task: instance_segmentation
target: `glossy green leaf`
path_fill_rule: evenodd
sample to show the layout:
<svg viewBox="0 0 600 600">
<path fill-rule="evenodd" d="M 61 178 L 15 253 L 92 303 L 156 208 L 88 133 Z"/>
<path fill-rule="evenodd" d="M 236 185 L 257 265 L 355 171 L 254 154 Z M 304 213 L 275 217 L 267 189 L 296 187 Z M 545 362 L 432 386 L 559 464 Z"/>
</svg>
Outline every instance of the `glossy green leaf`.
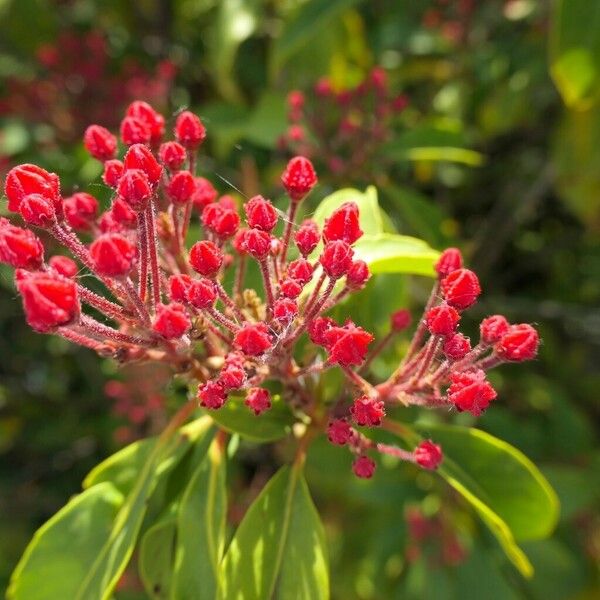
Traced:
<svg viewBox="0 0 600 600">
<path fill-rule="evenodd" d="M 102 482 L 107 481 L 113 483 L 120 492 L 126 495 L 130 492 L 138 476 L 156 444 L 156 438 L 148 438 L 132 443 L 109 457 L 93 468 L 83 481 L 84 490 Z M 190 446 L 204 436 L 210 423 L 205 417 L 193 421 L 181 428 L 172 447 L 172 452 L 161 461 L 156 470 L 155 475 L 161 475 L 170 469 L 179 461 Z"/>
<path fill-rule="evenodd" d="M 215 440 L 206 456 L 193 475 L 180 501 L 177 517 L 177 546 L 171 593 L 172 600 L 214 600 L 218 586 L 219 564 L 223 555 L 225 539 L 226 497 L 225 477 L 226 469 L 224 448 Z"/>
<path fill-rule="evenodd" d="M 600 99 L 600 3 L 587 0 L 556 0 L 553 4 L 552 24 L 550 38 L 550 71 L 564 101 L 568 106 L 579 110 L 588 108 Z"/>
<path fill-rule="evenodd" d="M 417 427 L 424 437 L 430 437 L 443 447 L 444 461 L 437 471 L 474 509 L 499 542 L 506 555 L 525 577 L 533 576 L 533 566 L 517 543 L 517 537 L 521 540 L 537 539 L 550 535 L 557 521 L 559 505 L 555 493 L 538 469 L 518 450 L 506 443 L 480 430 L 447 425 L 425 425 Z M 396 430 L 410 447 L 417 445 L 422 438 L 404 424 Z"/>
<path fill-rule="evenodd" d="M 87 573 L 85 579 L 78 588 L 78 593 L 74 598 L 82 600 L 108 599 L 128 562 L 134 547 L 148 505 L 148 501 L 158 481 L 156 474 L 163 464 L 171 458 L 189 436 L 187 432 L 180 430 L 174 431 L 166 429 L 155 443 L 126 500 L 116 518 L 109 536 L 99 552 L 95 562 Z M 207 435 L 211 427 L 211 419 L 204 419 L 189 424 L 198 435 Z"/>
<path fill-rule="evenodd" d="M 249 509 L 232 540 L 222 564 L 222 587 L 219 598 L 230 600 L 263 600 L 269 598 L 277 598 L 283 600 L 316 600 L 329 598 L 328 562 L 323 529 L 306 484 L 301 468 L 296 465 L 282 467 L 269 482 Z"/>
<path fill-rule="evenodd" d="M 272 407 L 269 411 L 257 416 L 244 404 L 242 397 L 230 396 L 228 402 L 217 411 L 213 411 L 209 414 L 213 420 L 229 432 L 238 434 L 243 438 L 257 442 L 266 442 L 278 440 L 288 435 L 295 420 L 288 406 L 277 396 L 273 397 Z"/>
<path fill-rule="evenodd" d="M 54 600 L 60 598 L 77 598 L 81 583 L 94 563 L 110 533 L 114 519 L 124 500 L 123 496 L 111 483 L 100 483 L 76 496 L 37 531 L 27 548 L 12 576 L 7 595 L 10 600 Z"/>
<path fill-rule="evenodd" d="M 372 273 L 402 273 L 435 276 L 434 266 L 439 256 L 437 251 L 428 246 L 426 242 L 412 237 L 394 234 L 382 234 L 374 236 L 364 236 L 354 245 L 355 257 L 367 262 Z"/>
<path fill-rule="evenodd" d="M 392 141 L 386 144 L 384 150 L 388 156 L 396 160 L 403 161 L 407 160 L 411 161 L 454 162 L 461 163 L 471 166 L 480 166 L 484 161 L 484 156 L 475 151 L 465 148 L 467 142 L 463 134 L 459 131 L 427 126 L 407 130 Z"/>
<path fill-rule="evenodd" d="M 378 202 L 377 191 L 374 186 L 370 186 L 363 192 L 352 188 L 348 188 L 336 191 L 323 199 L 317 207 L 312 217 L 318 224 L 322 227 L 326 219 L 340 206 L 346 202 L 355 202 L 359 208 L 360 214 L 360 225 L 365 235 L 377 235 L 383 233 L 384 229 L 384 223 L 381 209 Z"/>
<path fill-rule="evenodd" d="M 139 573 L 148 596 L 154 600 L 166 600 L 170 595 L 177 529 L 175 516 L 169 515 L 168 517 L 156 523 L 146 531 L 141 540 L 139 560 Z"/>
<path fill-rule="evenodd" d="M 550 535 L 556 525 L 559 514 L 559 505 L 557 497 L 547 480 L 532 462 L 517 449 L 505 442 L 483 431 L 471 428 L 438 425 L 419 428 L 431 435 L 432 439 L 441 444 L 445 454 L 452 463 L 453 476 L 459 478 L 462 483 L 470 488 L 497 514 L 505 521 L 518 541 L 542 539 Z"/>
<path fill-rule="evenodd" d="M 311 39 L 326 32 L 332 21 L 339 17 L 343 12 L 358 2 L 358 0 L 311 0 L 300 5 L 296 13 L 285 22 L 283 30 L 274 44 L 271 57 L 271 73 L 276 74 L 290 56 L 303 47 L 310 43 Z"/>
</svg>

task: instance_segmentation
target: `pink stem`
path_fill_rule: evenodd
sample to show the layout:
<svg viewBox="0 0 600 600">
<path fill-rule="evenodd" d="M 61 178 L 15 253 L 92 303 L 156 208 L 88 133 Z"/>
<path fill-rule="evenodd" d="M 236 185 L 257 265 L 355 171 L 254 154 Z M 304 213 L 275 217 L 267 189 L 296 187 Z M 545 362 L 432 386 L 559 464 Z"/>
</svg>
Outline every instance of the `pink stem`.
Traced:
<svg viewBox="0 0 600 600">
<path fill-rule="evenodd" d="M 240 295 L 242 290 L 246 269 L 246 255 L 240 255 L 236 270 L 233 292 L 233 297 L 236 298 Z"/>
<path fill-rule="evenodd" d="M 105 352 L 107 348 L 106 344 L 85 335 L 67 327 L 61 327 L 56 331 L 60 336 L 72 342 L 95 351 L 98 352 Z"/>
<path fill-rule="evenodd" d="M 107 326 L 86 315 L 82 314 L 80 317 L 80 325 L 91 333 L 101 337 L 107 338 L 117 342 L 140 346 L 148 346 L 152 347 L 157 344 L 153 341 L 123 333 Z"/>
<path fill-rule="evenodd" d="M 323 272 L 319 278 L 309 298 L 306 303 L 303 311 L 305 315 L 311 311 L 312 307 L 317 299 L 319 293 L 324 282 L 326 278 L 326 274 Z"/>
<path fill-rule="evenodd" d="M 415 462 L 414 456 L 412 452 L 407 451 L 398 447 L 386 444 L 381 443 L 377 443 L 375 447 L 381 453 L 390 455 L 405 461 L 411 462 Z"/>
<path fill-rule="evenodd" d="M 365 394 L 372 397 L 375 391 L 372 385 L 359 375 L 359 374 L 347 367 L 339 365 L 343 372 L 350 382 L 356 386 L 360 390 Z"/>
<path fill-rule="evenodd" d="M 139 213 L 137 217 L 138 231 L 138 251 L 140 258 L 140 262 L 138 286 L 138 293 L 142 303 L 145 303 L 147 291 L 148 267 L 148 235 L 144 213 Z"/>
<path fill-rule="evenodd" d="M 224 315 L 214 308 L 209 308 L 205 310 L 214 320 L 235 334 L 240 329 L 238 325 L 232 321 L 226 318 Z"/>
<path fill-rule="evenodd" d="M 108 300 L 86 288 L 79 283 L 77 287 L 79 296 L 89 305 L 90 305 L 114 319 L 119 320 L 127 319 L 131 321 L 132 317 L 123 307 Z"/>
<path fill-rule="evenodd" d="M 426 346 L 425 352 L 416 372 L 412 377 L 411 382 L 413 385 L 418 384 L 419 381 L 428 370 L 432 363 L 442 343 L 442 336 L 432 336 L 428 341 Z"/>
<path fill-rule="evenodd" d="M 143 303 L 130 278 L 128 277 L 122 281 L 123 288 L 131 301 L 143 324 L 147 326 L 150 324 L 151 320 L 148 310 L 145 304 Z"/>
<path fill-rule="evenodd" d="M 361 367 L 359 372 L 365 372 L 374 359 L 380 354 L 394 337 L 395 331 L 391 330 L 388 334 L 381 339 L 374 347 L 369 355 Z"/>
<path fill-rule="evenodd" d="M 271 279 L 269 271 L 268 258 L 266 258 L 259 261 L 260 268 L 264 284 L 266 296 L 267 304 L 267 319 L 270 320 L 273 314 L 274 298 Z"/>
<path fill-rule="evenodd" d="M 247 319 L 229 296 L 219 281 L 215 280 L 215 283 L 219 297 L 225 305 L 228 308 L 232 311 L 238 320 L 243 321 Z"/>
<path fill-rule="evenodd" d="M 161 301 L 161 282 L 158 261 L 157 242 L 158 244 L 154 211 L 155 197 L 153 197 L 151 202 L 146 209 L 146 225 L 148 233 L 148 247 L 150 258 L 152 289 L 152 312 L 156 312 L 156 307 Z"/>
<path fill-rule="evenodd" d="M 283 268 L 287 261 L 287 254 L 295 219 L 298 206 L 298 203 L 291 200 L 288 211 L 283 240 L 283 245 L 281 253 L 281 259 L 280 263 Z"/>
</svg>

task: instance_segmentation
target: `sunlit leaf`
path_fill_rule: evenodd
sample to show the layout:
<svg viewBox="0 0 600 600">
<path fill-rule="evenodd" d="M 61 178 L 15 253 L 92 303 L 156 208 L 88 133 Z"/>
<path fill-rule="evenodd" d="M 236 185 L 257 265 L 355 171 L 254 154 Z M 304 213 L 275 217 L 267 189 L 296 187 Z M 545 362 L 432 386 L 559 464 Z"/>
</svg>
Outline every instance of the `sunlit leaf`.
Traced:
<svg viewBox="0 0 600 600">
<path fill-rule="evenodd" d="M 156 523 L 146 531 L 140 542 L 139 573 L 147 593 L 154 600 L 165 600 L 170 597 L 171 581 L 173 574 L 173 567 L 176 535 L 177 531 L 176 522 L 174 515 L 168 515 L 168 517 Z"/>
</svg>

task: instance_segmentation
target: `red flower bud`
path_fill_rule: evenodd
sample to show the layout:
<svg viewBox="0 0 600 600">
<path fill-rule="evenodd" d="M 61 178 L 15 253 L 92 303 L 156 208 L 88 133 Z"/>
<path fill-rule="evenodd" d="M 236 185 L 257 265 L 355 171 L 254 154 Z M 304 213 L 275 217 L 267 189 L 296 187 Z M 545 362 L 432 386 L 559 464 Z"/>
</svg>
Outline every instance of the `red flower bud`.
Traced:
<svg viewBox="0 0 600 600">
<path fill-rule="evenodd" d="M 183 111 L 177 118 L 174 131 L 176 139 L 185 147 L 189 149 L 195 149 L 202 143 L 206 136 L 206 130 L 200 119 L 194 114 L 189 111 Z"/>
<path fill-rule="evenodd" d="M 499 341 L 509 331 L 510 325 L 506 318 L 501 315 L 493 315 L 483 320 L 480 325 L 480 330 L 481 342 L 488 345 L 492 345 Z"/>
<path fill-rule="evenodd" d="M 13 212 L 18 212 L 20 204 L 24 197 L 30 194 L 39 194 L 49 199 L 55 207 L 60 207 L 60 184 L 58 176 L 32 164 L 23 164 L 11 169 L 7 175 L 5 182 L 5 193 L 8 199 L 8 209 Z"/>
<path fill-rule="evenodd" d="M 79 270 L 77 263 L 68 257 L 60 255 L 56 255 L 49 259 L 49 265 L 55 272 L 64 277 L 71 279 L 75 277 Z"/>
<path fill-rule="evenodd" d="M 317 177 L 312 164 L 307 158 L 300 156 L 296 156 L 289 161 L 281 178 L 284 187 L 293 202 L 299 202 L 310 192 L 317 182 Z"/>
<path fill-rule="evenodd" d="M 363 231 L 360 229 L 359 218 L 359 209 L 355 202 L 346 202 L 337 209 L 332 214 L 325 222 L 323 229 L 323 239 L 327 242 L 335 240 L 341 240 L 351 245 L 363 235 Z"/>
<path fill-rule="evenodd" d="M 453 334 L 460 319 L 459 313 L 452 307 L 445 304 L 440 305 L 432 308 L 426 313 L 426 323 L 429 330 L 432 335 L 448 336 Z"/>
<path fill-rule="evenodd" d="M 363 260 L 356 260 L 352 262 L 346 276 L 346 283 L 351 289 L 356 290 L 363 288 L 365 286 L 371 275 L 368 265 Z"/>
<path fill-rule="evenodd" d="M 211 277 L 217 274 L 223 262 L 223 254 L 216 244 L 208 240 L 204 240 L 194 244 L 190 250 L 189 261 L 193 269 L 200 274 L 207 277 Z"/>
<path fill-rule="evenodd" d="M 318 226 L 314 220 L 307 219 L 302 224 L 296 233 L 294 237 L 295 242 L 302 256 L 306 257 L 315 249 L 319 242 L 320 238 L 320 234 Z"/>
<path fill-rule="evenodd" d="M 166 339 L 174 339 L 181 338 L 191 327 L 191 323 L 185 308 L 182 304 L 174 302 L 167 305 L 161 304 L 157 305 L 156 315 L 152 327 L 154 331 Z"/>
<path fill-rule="evenodd" d="M 168 282 L 169 290 L 169 298 L 174 302 L 181 302 L 183 303 L 188 301 L 187 292 L 193 279 L 188 275 L 184 274 L 171 275 Z"/>
<path fill-rule="evenodd" d="M 273 206 L 270 201 L 259 195 L 250 199 L 245 205 L 245 209 L 248 225 L 252 228 L 260 229 L 270 233 L 277 224 L 277 214 Z"/>
<path fill-rule="evenodd" d="M 303 92 L 298 90 L 292 90 L 287 97 L 287 103 L 289 108 L 293 110 L 301 110 L 304 106 L 305 102 L 305 98 Z"/>
<path fill-rule="evenodd" d="M 276 320 L 281 322 L 287 324 L 294 320 L 298 313 L 298 308 L 297 304 L 294 300 L 287 298 L 281 298 L 274 303 L 273 310 L 273 315 Z"/>
<path fill-rule="evenodd" d="M 6 263 L 16 268 L 22 268 L 30 270 L 37 269 L 43 264 L 43 246 L 40 240 L 32 231 L 20 228 L 11 224 L 7 219 L 0 217 L 0 262 Z"/>
<path fill-rule="evenodd" d="M 479 416 L 497 396 L 496 392 L 491 385 L 485 378 L 485 373 L 481 370 L 453 373 L 450 375 L 451 384 L 448 389 L 448 399 L 461 411 L 469 411 L 475 416 Z"/>
<path fill-rule="evenodd" d="M 114 219 L 120 224 L 126 228 L 133 228 L 137 223 L 137 215 L 136 213 L 125 200 L 117 196 L 113 201 L 111 212 Z"/>
<path fill-rule="evenodd" d="M 233 341 L 234 347 L 240 350 L 245 354 L 249 356 L 257 356 L 261 355 L 269 349 L 272 345 L 272 340 L 267 326 L 264 322 L 254 323 L 246 323 L 236 334 Z"/>
<path fill-rule="evenodd" d="M 258 260 L 262 260 L 266 258 L 270 251 L 271 247 L 271 237 L 268 232 L 257 229 L 250 229 L 246 231 L 243 241 L 243 247 L 246 252 Z"/>
<path fill-rule="evenodd" d="M 379 426 L 386 413 L 383 401 L 373 399 L 365 395 L 356 398 L 350 410 L 353 418 L 357 425 L 364 426 Z"/>
<path fill-rule="evenodd" d="M 336 322 L 332 319 L 328 317 L 317 317 L 310 322 L 307 329 L 310 340 L 315 344 L 322 346 L 327 346 L 326 334 L 329 330 L 335 327 L 338 327 Z"/>
<path fill-rule="evenodd" d="M 102 233 L 114 233 L 123 232 L 125 229 L 125 227 L 115 219 L 114 215 L 112 210 L 108 210 L 102 214 L 98 220 L 98 224 L 100 229 Z"/>
<path fill-rule="evenodd" d="M 98 125 L 90 125 L 85 131 L 83 140 L 85 148 L 91 156 L 101 161 L 105 161 L 114 158 L 117 150 L 117 139 L 110 131 L 103 127 Z"/>
<path fill-rule="evenodd" d="M 90 230 L 91 224 L 96 218 L 98 210 L 98 201 L 94 197 L 87 193 L 83 192 L 79 192 L 63 200 L 63 210 L 67 221 L 72 228 L 80 230 Z"/>
<path fill-rule="evenodd" d="M 355 459 L 352 466 L 353 471 L 356 476 L 360 478 L 366 479 L 370 479 L 373 475 L 376 468 L 376 464 L 373 460 L 366 456 L 362 455 Z"/>
<path fill-rule="evenodd" d="M 23 305 L 28 324 L 35 330 L 42 333 L 46 333 L 57 327 L 70 324 L 79 317 L 80 311 L 76 285 L 73 281 L 53 273 L 31 273 L 17 269 L 15 274 L 16 286 L 22 297 Z"/>
<path fill-rule="evenodd" d="M 194 206 L 197 210 L 202 211 L 204 207 L 216 200 L 218 193 L 209 180 L 202 177 L 195 177 L 195 189 L 192 195 L 191 199 Z"/>
<path fill-rule="evenodd" d="M 120 196 L 134 211 L 139 212 L 143 211 L 147 206 L 152 195 L 152 190 L 145 172 L 139 169 L 127 169 L 119 181 L 117 190 Z"/>
<path fill-rule="evenodd" d="M 163 169 L 148 147 L 142 144 L 133 144 L 128 150 L 124 158 L 124 166 L 126 170 L 137 169 L 142 170 L 146 175 L 150 184 L 154 186 L 158 183 L 162 175 Z"/>
<path fill-rule="evenodd" d="M 52 226 L 56 221 L 56 212 L 51 200 L 41 194 L 31 194 L 24 197 L 19 206 L 19 211 L 24 220 L 29 224 L 44 228 Z"/>
<path fill-rule="evenodd" d="M 447 303 L 459 309 L 465 309 L 474 304 L 481 291 L 479 281 L 475 273 L 467 269 L 459 269 L 453 271 L 441 281 L 442 292 Z"/>
<path fill-rule="evenodd" d="M 390 320 L 390 325 L 392 330 L 396 332 L 400 332 L 406 329 L 410 326 L 412 320 L 411 313 L 406 309 L 400 309 L 392 313 Z"/>
<path fill-rule="evenodd" d="M 282 295 L 288 298 L 295 299 L 301 294 L 303 287 L 298 281 L 290 278 L 286 278 L 280 282 L 280 290 Z"/>
<path fill-rule="evenodd" d="M 536 329 L 529 324 L 517 324 L 510 327 L 507 333 L 503 335 L 501 339 L 495 348 L 497 354 L 506 360 L 519 362 L 533 359 L 537 355 L 537 351 L 539 346 L 539 335 Z"/>
<path fill-rule="evenodd" d="M 96 272 L 105 276 L 114 277 L 126 275 L 131 270 L 136 253 L 136 246 L 120 233 L 108 233 L 100 236 L 91 244 L 89 249 L 91 258 Z"/>
<path fill-rule="evenodd" d="M 328 424 L 327 433 L 328 438 L 331 443 L 342 446 L 348 443 L 352 435 L 352 430 L 350 424 L 344 419 L 334 419 Z"/>
<path fill-rule="evenodd" d="M 442 252 L 435 266 L 435 269 L 440 279 L 444 278 L 454 271 L 462 268 L 463 262 L 461 252 L 456 248 L 448 248 Z"/>
<path fill-rule="evenodd" d="M 244 403 L 258 416 L 260 414 L 271 408 L 271 398 L 268 390 L 261 388 L 250 388 L 248 392 Z"/>
<path fill-rule="evenodd" d="M 238 229 L 240 222 L 239 216 L 234 209 L 226 208 L 217 203 L 213 203 L 206 206 L 203 210 L 201 220 L 205 227 L 220 238 L 225 239 L 232 237 Z"/>
<path fill-rule="evenodd" d="M 187 290 L 187 297 L 190 303 L 197 309 L 205 309 L 211 307 L 215 302 L 217 297 L 217 293 L 214 282 L 205 278 L 197 280 L 192 280 Z"/>
<path fill-rule="evenodd" d="M 184 204 L 188 202 L 195 190 L 195 182 L 192 174 L 188 171 L 177 171 L 171 178 L 167 186 L 167 193 L 172 202 L 176 204 Z"/>
<path fill-rule="evenodd" d="M 151 138 L 151 132 L 147 125 L 142 121 L 133 117 L 126 117 L 121 121 L 120 128 L 120 137 L 124 144 L 130 146 L 134 144 L 145 144 L 150 142 Z"/>
<path fill-rule="evenodd" d="M 159 158 L 163 165 L 164 165 L 172 171 L 177 171 L 182 167 L 186 159 L 186 152 L 183 146 L 177 142 L 173 141 L 162 143 L 159 149 Z"/>
<path fill-rule="evenodd" d="M 246 380 L 246 374 L 243 366 L 243 362 L 228 362 L 227 359 L 219 375 L 218 382 L 225 390 L 238 389 L 242 387 Z"/>
<path fill-rule="evenodd" d="M 459 333 L 449 336 L 444 340 L 443 351 L 446 357 L 450 360 L 455 361 L 464 358 L 471 349 L 470 339 Z"/>
<path fill-rule="evenodd" d="M 347 273 L 351 266 L 354 253 L 350 245 L 342 240 L 328 242 L 325 246 L 319 260 L 326 274 L 333 279 L 338 279 Z"/>
<path fill-rule="evenodd" d="M 300 258 L 289 263 L 287 273 L 288 277 L 297 281 L 303 285 L 307 284 L 312 279 L 314 268 L 306 259 Z"/>
<path fill-rule="evenodd" d="M 244 243 L 245 236 L 249 229 L 244 228 L 240 228 L 236 233 L 233 238 L 231 242 L 233 247 L 237 253 L 243 256 L 246 256 L 245 241 Z"/>
<path fill-rule="evenodd" d="M 369 343 L 373 340 L 373 336 L 368 332 L 350 322 L 342 327 L 333 327 L 323 333 L 323 337 L 325 344 L 329 351 L 329 362 L 337 363 L 343 366 L 359 365 L 364 361 L 367 351 Z"/>
<path fill-rule="evenodd" d="M 231 195 L 225 194 L 219 198 L 218 203 L 222 208 L 232 210 L 237 210 L 237 205 L 235 199 Z"/>
<path fill-rule="evenodd" d="M 416 447 L 413 453 L 414 458 L 416 463 L 422 467 L 429 470 L 433 470 L 437 469 L 443 459 L 442 451 L 440 446 L 435 444 L 430 440 L 425 440 Z"/>
<path fill-rule="evenodd" d="M 163 116 L 152 108 L 147 102 L 137 100 L 131 103 L 127 109 L 126 113 L 127 117 L 133 117 L 145 124 L 150 133 L 150 140 L 153 144 L 157 144 L 163 137 L 165 129 L 165 121 Z"/>
<path fill-rule="evenodd" d="M 198 399 L 201 406 L 208 409 L 218 409 L 222 407 L 227 398 L 226 393 L 222 385 L 217 382 L 209 381 L 198 388 Z"/>
<path fill-rule="evenodd" d="M 114 189 L 116 188 L 121 177 L 124 171 L 124 164 L 119 160 L 115 159 L 113 160 L 107 160 L 104 164 L 104 171 L 102 177 L 103 180 L 106 185 Z"/>
</svg>

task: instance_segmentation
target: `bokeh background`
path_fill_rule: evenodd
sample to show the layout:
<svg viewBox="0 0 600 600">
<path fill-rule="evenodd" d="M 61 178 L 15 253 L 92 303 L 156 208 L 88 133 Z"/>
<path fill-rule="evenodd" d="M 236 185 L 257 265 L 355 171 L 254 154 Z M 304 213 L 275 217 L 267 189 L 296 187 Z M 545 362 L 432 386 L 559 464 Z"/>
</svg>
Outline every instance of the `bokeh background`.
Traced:
<svg viewBox="0 0 600 600">
<path fill-rule="evenodd" d="M 0 0 L 0 175 L 19 162 L 34 162 L 61 174 L 65 190 L 82 189 L 102 198 L 98 165 L 84 153 L 80 136 L 92 121 L 115 129 L 128 102 L 143 98 L 172 118 L 184 106 L 201 115 L 209 131 L 200 170 L 223 193 L 271 193 L 291 151 L 309 152 L 318 167 L 321 182 L 313 202 L 337 187 L 376 185 L 383 206 L 400 232 L 420 236 L 437 248 L 457 244 L 481 278 L 485 294 L 471 318 L 502 311 L 512 320 L 538 323 L 544 342 L 538 360 L 524 367 L 500 369 L 493 377 L 501 399 L 479 422 L 480 427 L 515 445 L 539 465 L 557 491 L 563 507 L 558 528 L 552 539 L 524 545 L 537 571 L 527 584 L 514 575 L 462 505 L 431 491 L 429 475 L 414 483 L 381 475 L 367 487 L 347 481 L 324 446 L 310 473 L 315 499 L 322 512 L 331 547 L 333 595 L 338 599 L 423 598 L 497 598 L 592 599 L 600 596 L 600 453 L 598 449 L 600 364 L 600 6 L 599 0 L 145 0 L 137 2 L 77 0 Z M 5 584 L 32 533 L 76 492 L 89 468 L 127 442 L 159 430 L 176 391 L 167 385 L 168 374 L 146 369 L 128 370 L 55 338 L 34 334 L 25 324 L 8 269 L 0 269 L 0 590 Z M 376 301 L 355 304 L 359 323 L 384 331 L 385 307 L 420 306 L 428 283 L 384 276 L 373 283 Z M 134 573 L 123 580 L 118 598 L 144 598 Z M 250 488 L 266 480 L 249 452 Z M 307 108 L 295 111 L 293 90 L 304 93 Z"/>
</svg>

